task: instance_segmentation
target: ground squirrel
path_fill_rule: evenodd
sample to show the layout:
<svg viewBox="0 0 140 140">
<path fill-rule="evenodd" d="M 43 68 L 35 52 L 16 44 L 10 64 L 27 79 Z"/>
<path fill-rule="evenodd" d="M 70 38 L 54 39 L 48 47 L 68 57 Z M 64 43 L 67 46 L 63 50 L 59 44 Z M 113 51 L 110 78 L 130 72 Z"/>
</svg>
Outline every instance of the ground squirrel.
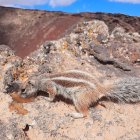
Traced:
<svg viewBox="0 0 140 140">
<path fill-rule="evenodd" d="M 78 70 L 70 70 L 63 73 L 53 74 L 47 75 L 42 77 L 38 76 L 39 77 L 29 78 L 29 79 L 24 89 L 22 89 L 21 96 L 25 98 L 33 96 L 36 96 L 38 91 L 44 91 L 48 93 L 49 94 L 48 101 L 53 101 L 56 95 L 60 95 L 73 101 L 74 106 L 75 104 L 76 110 L 79 112 L 71 113 L 71 117 L 77 118 L 81 118 L 87 116 L 89 106 L 93 103 L 97 103 L 102 97 L 106 97 L 108 99 L 115 100 L 119 102 L 134 103 L 140 101 L 140 78 L 135 77 L 131 77 L 123 78 L 110 82 L 106 83 L 104 82 L 102 83 L 93 76 L 90 74 L 86 72 Z"/>
</svg>

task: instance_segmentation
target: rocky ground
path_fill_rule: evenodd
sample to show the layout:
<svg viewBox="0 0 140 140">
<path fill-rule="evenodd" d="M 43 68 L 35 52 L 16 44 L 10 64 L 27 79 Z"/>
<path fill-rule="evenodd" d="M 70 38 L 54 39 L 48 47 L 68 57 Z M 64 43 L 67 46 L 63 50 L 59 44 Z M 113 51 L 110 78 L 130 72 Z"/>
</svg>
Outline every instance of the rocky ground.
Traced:
<svg viewBox="0 0 140 140">
<path fill-rule="evenodd" d="M 0 139 L 3 140 L 78 140 L 104 140 L 140 140 L 140 116 L 139 118 L 140 111 L 139 104 L 118 104 L 110 101 L 102 101 L 102 105 L 97 105 L 89 109 L 89 114 L 87 118 L 79 119 L 74 119 L 67 115 L 68 113 L 76 111 L 73 105 L 62 98 L 58 99 L 51 103 L 47 102 L 44 96 L 39 96 L 35 98 L 23 99 L 18 96 L 19 91 L 23 83 L 31 76 L 35 76 L 58 72 L 62 72 L 71 69 L 81 69 L 93 74 L 98 79 L 101 81 L 105 80 L 112 80 L 129 76 L 140 77 L 140 39 L 139 28 L 136 29 L 136 23 L 130 26 L 130 19 L 123 15 L 122 14 L 123 20 L 118 20 L 119 24 L 116 25 L 99 20 L 79 21 L 80 16 L 88 18 L 93 16 L 95 14 L 85 13 L 79 15 L 69 15 L 62 13 L 49 13 L 48 15 L 54 16 L 55 14 L 68 17 L 73 16 L 77 19 L 77 22 L 74 21 L 68 28 L 73 27 L 68 32 L 63 34 L 59 39 L 55 36 L 57 40 L 49 41 L 44 37 L 44 43 L 37 42 L 38 46 L 41 43 L 43 44 L 39 48 L 35 50 L 36 46 L 31 40 L 26 38 L 25 44 L 31 41 L 33 48 L 25 50 L 28 51 L 24 55 L 32 51 L 29 55 L 22 59 L 19 54 L 23 53 L 24 49 L 21 48 L 23 42 L 20 42 L 21 46 L 16 45 L 10 41 L 12 48 L 5 45 L 0 45 L 0 85 L 1 83 L 0 92 L 0 132 L 1 130 Z M 122 15 L 114 15 L 111 19 L 115 18 L 119 19 Z M 101 17 L 105 17 L 110 15 L 99 14 L 95 16 Z M 38 11 L 39 12 L 47 17 L 47 12 L 42 11 Z M 17 13 L 18 17 L 23 10 L 18 9 Z M 139 22 L 139 17 L 132 17 L 132 18 Z M 8 93 L 4 93 L 7 87 L 10 87 Z M 37 12 L 37 11 L 27 11 L 32 13 Z M 14 22 L 22 24 L 18 21 L 13 20 Z M 30 36 L 35 36 L 38 34 L 35 33 Z M 6 18 L 0 22 L 5 22 Z M 29 24 L 38 24 L 33 22 L 32 22 Z M 46 26 L 45 21 L 42 26 Z M 26 31 L 20 28 L 20 31 Z M 17 35 L 19 33 L 10 33 Z M 42 22 L 46 19 L 43 17 Z M 35 25 L 34 29 L 38 30 Z M 23 28 L 25 26 L 18 26 Z M 13 50 L 17 51 L 16 54 Z M 8 9 L 11 11 L 14 9 Z M 12 15 L 15 12 L 11 12 Z M 39 28 L 41 25 L 40 21 Z M 20 35 L 18 39 L 20 40 Z"/>
</svg>

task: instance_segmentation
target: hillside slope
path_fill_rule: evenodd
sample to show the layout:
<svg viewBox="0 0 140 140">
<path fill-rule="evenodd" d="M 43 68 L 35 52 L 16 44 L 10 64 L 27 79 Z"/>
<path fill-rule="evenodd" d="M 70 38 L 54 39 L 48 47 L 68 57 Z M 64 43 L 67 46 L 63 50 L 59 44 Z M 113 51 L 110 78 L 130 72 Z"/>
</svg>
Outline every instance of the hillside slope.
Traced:
<svg viewBox="0 0 140 140">
<path fill-rule="evenodd" d="M 14 50 L 15 50 L 17 55 L 21 57 L 25 57 L 26 56 L 31 52 L 33 51 L 47 40 L 54 40 L 60 38 L 71 31 L 74 26 L 84 20 L 90 20 L 97 19 L 105 21 L 111 31 L 115 26 L 120 26 L 124 27 L 127 31 L 139 32 L 140 34 L 140 17 L 134 17 L 118 14 L 114 15 L 116 14 L 95 13 L 87 13 L 71 14 L 60 12 L 39 11 L 37 10 L 25 10 L 21 9 L 11 8 L 0 7 L 0 44 L 4 44 L 9 46 Z"/>
</svg>

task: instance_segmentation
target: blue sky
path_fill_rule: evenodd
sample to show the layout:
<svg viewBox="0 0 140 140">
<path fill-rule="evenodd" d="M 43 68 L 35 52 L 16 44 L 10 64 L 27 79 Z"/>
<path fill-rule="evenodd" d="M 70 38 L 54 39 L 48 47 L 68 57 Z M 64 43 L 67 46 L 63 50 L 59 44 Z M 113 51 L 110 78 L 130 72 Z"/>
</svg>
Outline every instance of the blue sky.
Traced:
<svg viewBox="0 0 140 140">
<path fill-rule="evenodd" d="M 61 11 L 74 13 L 83 12 L 102 12 L 117 13 L 121 13 L 129 15 L 138 16 L 140 16 L 140 0 L 0 0 L 0 5 L 7 6 L 15 7 L 19 7 L 31 9 L 39 9 L 53 11 Z"/>
</svg>

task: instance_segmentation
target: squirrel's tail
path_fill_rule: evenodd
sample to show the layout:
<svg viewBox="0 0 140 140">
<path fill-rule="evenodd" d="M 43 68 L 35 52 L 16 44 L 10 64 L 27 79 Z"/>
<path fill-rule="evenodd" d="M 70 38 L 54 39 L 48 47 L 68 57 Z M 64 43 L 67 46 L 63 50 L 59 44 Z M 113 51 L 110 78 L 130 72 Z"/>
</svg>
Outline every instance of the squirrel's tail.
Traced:
<svg viewBox="0 0 140 140">
<path fill-rule="evenodd" d="M 140 102 L 140 78 L 134 77 L 127 77 L 129 78 L 124 78 L 113 83 L 113 88 L 110 90 L 109 91 L 106 96 L 108 99 L 119 102 L 132 103 Z"/>
</svg>

